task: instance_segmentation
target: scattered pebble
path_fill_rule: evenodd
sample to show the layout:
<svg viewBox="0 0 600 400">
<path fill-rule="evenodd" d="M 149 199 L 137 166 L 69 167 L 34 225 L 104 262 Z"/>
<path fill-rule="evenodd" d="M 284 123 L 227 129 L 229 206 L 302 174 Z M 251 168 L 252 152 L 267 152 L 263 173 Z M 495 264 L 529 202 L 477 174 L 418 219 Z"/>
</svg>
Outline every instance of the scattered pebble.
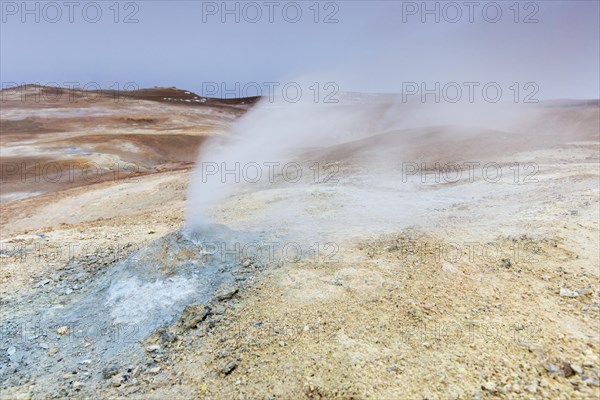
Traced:
<svg viewBox="0 0 600 400">
<path fill-rule="evenodd" d="M 564 362 L 561 366 L 561 368 L 565 377 L 569 377 L 575 375 L 575 371 L 573 370 L 571 366 L 568 362 Z"/>
<path fill-rule="evenodd" d="M 151 345 L 146 347 L 146 351 L 149 352 L 155 352 L 160 350 L 161 348 L 160 346 L 155 344 L 156 345 Z"/>
<path fill-rule="evenodd" d="M 201 321 L 205 319 L 208 314 L 210 310 L 208 307 L 202 304 L 189 304 L 184 310 L 181 317 L 181 321 L 184 329 L 192 329 L 196 327 Z"/>
<path fill-rule="evenodd" d="M 233 286 L 227 286 L 223 288 L 222 287 L 216 295 L 216 299 L 220 301 L 231 299 L 238 291 L 239 287 L 235 285 L 231 285 Z"/>
<path fill-rule="evenodd" d="M 221 371 L 224 375 L 228 375 L 229 374 L 234 370 L 236 369 L 238 365 L 237 361 L 233 361 L 233 360 L 229 362 L 222 367 Z"/>
<path fill-rule="evenodd" d="M 561 297 L 568 297 L 572 298 L 577 297 L 580 295 L 575 291 L 573 291 L 565 288 L 561 288 L 559 293 Z"/>
<path fill-rule="evenodd" d="M 123 378 L 120 376 L 114 376 L 111 382 L 111 384 L 113 387 L 117 387 L 121 386 L 122 382 L 123 382 Z"/>
<path fill-rule="evenodd" d="M 108 379 L 114 376 L 118 373 L 118 371 L 117 367 L 113 366 L 109 366 L 109 367 L 104 368 L 102 372 L 102 376 L 104 379 Z"/>
<path fill-rule="evenodd" d="M 534 384 L 529 385 L 525 387 L 526 392 L 535 393 L 537 392 L 537 384 L 534 383 Z"/>
<path fill-rule="evenodd" d="M 559 369 L 556 365 L 552 364 L 547 364 L 545 367 L 545 368 L 549 374 L 550 373 L 553 374 L 558 372 L 559 370 Z"/>
<path fill-rule="evenodd" d="M 577 374 L 582 374 L 583 372 L 583 371 L 582 367 L 577 364 L 571 364 L 571 369 Z"/>
</svg>

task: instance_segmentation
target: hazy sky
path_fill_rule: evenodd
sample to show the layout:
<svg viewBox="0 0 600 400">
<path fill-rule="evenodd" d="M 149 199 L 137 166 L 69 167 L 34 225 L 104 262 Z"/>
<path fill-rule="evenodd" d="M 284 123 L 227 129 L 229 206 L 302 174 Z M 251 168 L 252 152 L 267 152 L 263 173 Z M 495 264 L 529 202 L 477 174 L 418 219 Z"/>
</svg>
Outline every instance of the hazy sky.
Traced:
<svg viewBox="0 0 600 400">
<path fill-rule="evenodd" d="M 537 98 L 599 98 L 600 7 L 598 1 L 553 1 L 521 2 L 515 7 L 515 1 L 481 2 L 426 2 L 431 14 L 424 14 L 422 2 L 382 1 L 322 1 L 315 6 L 315 1 L 206 2 L 202 1 L 121 1 L 116 8 L 113 1 L 83 2 L 29 2 L 25 11 L 21 1 L 3 1 L 1 32 L 1 82 L 78 83 L 99 82 L 103 87 L 134 82 L 141 87 L 175 86 L 201 92 L 207 82 L 224 83 L 231 89 L 254 82 L 267 91 L 266 82 L 287 82 L 300 74 L 320 83 L 335 82 L 341 91 L 401 92 L 406 82 L 425 83 L 432 88 L 435 83 L 498 82 L 505 90 L 515 82 L 521 87 L 533 81 L 539 89 Z"/>
</svg>

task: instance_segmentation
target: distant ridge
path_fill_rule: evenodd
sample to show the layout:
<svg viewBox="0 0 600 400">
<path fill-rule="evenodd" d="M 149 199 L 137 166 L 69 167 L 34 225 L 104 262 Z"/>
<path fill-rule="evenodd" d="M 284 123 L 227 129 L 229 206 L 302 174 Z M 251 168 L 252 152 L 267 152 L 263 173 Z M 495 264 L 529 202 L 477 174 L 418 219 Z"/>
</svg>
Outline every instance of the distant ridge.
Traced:
<svg viewBox="0 0 600 400">
<path fill-rule="evenodd" d="M 253 105 L 259 101 L 261 97 L 257 96 L 240 98 L 224 99 L 201 96 L 189 90 L 181 89 L 174 87 L 156 87 L 131 90 L 100 89 L 101 96 L 108 98 L 128 98 L 174 104 L 202 106 L 249 106 Z M 49 99 L 63 95 L 69 95 L 82 98 L 89 95 L 89 93 L 97 93 L 96 90 L 85 91 L 81 89 L 73 88 L 57 87 L 32 84 L 25 84 L 5 89 L 0 91 L 4 100 L 4 94 L 10 93 L 14 95 L 22 92 L 32 96 L 36 94 L 35 91 Z"/>
</svg>

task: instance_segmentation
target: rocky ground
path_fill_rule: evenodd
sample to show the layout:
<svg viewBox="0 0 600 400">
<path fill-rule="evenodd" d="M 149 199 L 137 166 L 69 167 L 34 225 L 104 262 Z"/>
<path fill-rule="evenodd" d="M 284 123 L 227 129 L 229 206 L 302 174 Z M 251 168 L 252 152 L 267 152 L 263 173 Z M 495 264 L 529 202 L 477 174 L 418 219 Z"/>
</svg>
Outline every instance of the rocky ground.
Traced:
<svg viewBox="0 0 600 400">
<path fill-rule="evenodd" d="M 294 399 L 298 398 L 449 399 L 506 398 L 588 399 L 600 396 L 600 334 L 598 141 L 578 136 L 571 141 L 491 155 L 508 172 L 513 162 L 538 165 L 537 182 L 466 180 L 429 184 L 411 183 L 411 191 L 398 195 L 406 185 L 382 187 L 371 169 L 351 168 L 352 158 L 337 157 L 341 164 L 338 183 L 251 187 L 221 204 L 214 214 L 221 226 L 193 238 L 182 231 L 191 159 L 174 160 L 166 153 L 153 158 L 153 167 L 133 179 L 115 179 L 41 189 L 35 196 L 35 185 L 8 184 L 11 193 L 30 193 L 2 202 L 1 305 L 0 373 L 2 398 L 111 398 Z M 212 251 L 206 259 L 207 242 L 226 243 L 278 242 L 273 257 Z M 305 250 L 302 257 L 288 257 L 278 250 L 292 240 Z M 27 145 L 2 131 L 2 151 Z M 225 128 L 237 111 L 225 121 L 205 123 L 207 136 Z M 212 111 L 184 112 L 190 126 Z M 106 148 L 101 151 L 132 163 L 133 156 Z M 147 115 L 158 112 L 149 100 L 139 100 Z M 371 193 L 379 208 L 373 211 L 365 201 Z M 16 104 L 12 116 L 4 119 L 23 121 Z M 381 204 L 399 207 L 401 217 Z M 319 233 L 316 245 L 306 230 Z M 330 148 L 327 156 L 339 155 L 340 148 Z M 143 135 L 152 136 L 156 126 Z"/>
</svg>

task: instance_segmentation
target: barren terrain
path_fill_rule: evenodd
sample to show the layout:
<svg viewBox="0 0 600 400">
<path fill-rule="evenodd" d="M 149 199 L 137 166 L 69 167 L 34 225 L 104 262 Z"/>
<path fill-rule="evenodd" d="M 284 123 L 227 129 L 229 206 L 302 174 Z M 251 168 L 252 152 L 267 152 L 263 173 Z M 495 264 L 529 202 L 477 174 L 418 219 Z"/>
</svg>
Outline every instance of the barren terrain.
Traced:
<svg viewBox="0 0 600 400">
<path fill-rule="evenodd" d="M 127 269 L 122 262 L 138 250 L 176 234 L 183 227 L 188 184 L 198 151 L 208 136 L 227 135 L 227 128 L 257 100 L 195 102 L 199 97 L 185 91 L 157 89 L 116 102 L 109 93 L 93 101 L 30 102 L 17 96 L 2 103 L 0 144 L 2 153 L 1 271 L 2 337 L 0 344 L 0 387 L 3 398 L 116 398 L 293 399 L 301 398 L 378 399 L 416 398 L 431 399 L 587 399 L 600 397 L 599 110 L 597 102 L 560 102 L 535 106 L 533 124 L 521 128 L 530 135 L 507 136 L 493 130 L 484 134 L 454 125 L 404 129 L 302 152 L 297 159 L 308 170 L 314 160 L 337 163 L 336 181 L 248 185 L 214 210 L 216 221 L 236 233 L 247 233 L 280 243 L 296 240 L 304 252 L 297 260 L 278 252 L 267 260 L 235 255 L 217 273 L 231 274 L 231 281 L 215 281 L 215 294 L 189 305 L 175 303 L 161 324 L 144 336 L 123 320 L 89 327 L 119 309 L 101 283 Z M 426 162 L 435 175 L 435 163 L 496 163 L 504 176 L 495 183 L 476 173 L 473 178 L 422 180 L 422 174 L 405 174 L 400 165 L 368 165 L 364 162 L 387 152 L 403 161 Z M 167 253 L 159 266 L 176 282 L 184 257 Z M 161 288 L 152 286 L 136 301 L 149 304 L 162 295 Z M 62 319 L 67 309 L 78 322 Z M 63 174 L 56 178 L 56 165 Z"/>
</svg>

